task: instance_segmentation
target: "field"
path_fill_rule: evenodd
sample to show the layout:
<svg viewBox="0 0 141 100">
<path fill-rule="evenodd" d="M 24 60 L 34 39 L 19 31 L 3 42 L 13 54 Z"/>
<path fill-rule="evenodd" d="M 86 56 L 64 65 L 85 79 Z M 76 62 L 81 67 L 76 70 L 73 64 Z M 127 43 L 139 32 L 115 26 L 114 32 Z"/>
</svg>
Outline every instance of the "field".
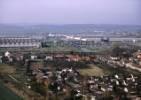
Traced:
<svg viewBox="0 0 141 100">
<path fill-rule="evenodd" d="M 94 76 L 102 76 L 108 74 L 109 74 L 109 72 L 104 70 L 104 69 L 101 68 L 95 65 L 91 64 L 89 65 L 90 67 L 82 69 L 77 70 L 79 71 L 81 75 Z"/>
<path fill-rule="evenodd" d="M 0 83 L 0 100 L 22 100 L 22 99 L 9 89 L 5 86 L 4 85 L 4 84 L 1 80 Z M 9 74 L 14 74 L 16 70 L 14 67 L 6 64 L 0 64 L 0 74 L 4 76 L 11 75 Z"/>
<path fill-rule="evenodd" d="M 15 68 L 12 66 L 5 64 L 0 64 L 0 74 L 11 74 L 15 73 Z"/>
<path fill-rule="evenodd" d="M 2 82 L 0 80 L 0 100 L 24 100 L 18 96 L 11 91 L 11 90 L 4 86 Z"/>
</svg>

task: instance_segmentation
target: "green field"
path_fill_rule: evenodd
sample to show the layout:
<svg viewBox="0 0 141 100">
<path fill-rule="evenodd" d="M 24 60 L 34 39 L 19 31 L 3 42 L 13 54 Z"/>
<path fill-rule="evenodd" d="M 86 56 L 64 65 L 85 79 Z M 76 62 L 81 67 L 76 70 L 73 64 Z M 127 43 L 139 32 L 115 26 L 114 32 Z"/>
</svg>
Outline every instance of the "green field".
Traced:
<svg viewBox="0 0 141 100">
<path fill-rule="evenodd" d="M 0 100 L 24 100 L 18 96 L 11 91 L 11 90 L 4 86 L 2 82 L 0 80 Z"/>
</svg>

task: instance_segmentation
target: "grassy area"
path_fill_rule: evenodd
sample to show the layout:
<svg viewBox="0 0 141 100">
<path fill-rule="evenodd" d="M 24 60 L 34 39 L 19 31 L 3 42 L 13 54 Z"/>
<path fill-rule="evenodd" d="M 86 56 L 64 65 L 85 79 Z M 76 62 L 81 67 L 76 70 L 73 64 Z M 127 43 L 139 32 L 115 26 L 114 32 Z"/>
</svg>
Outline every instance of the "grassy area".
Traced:
<svg viewBox="0 0 141 100">
<path fill-rule="evenodd" d="M 93 76 L 100 76 L 110 73 L 97 66 L 92 64 L 89 65 L 90 67 L 82 69 L 77 70 L 81 73 L 80 74 L 84 75 Z"/>
<path fill-rule="evenodd" d="M 0 100 L 24 100 L 22 99 L 13 92 L 8 88 L 5 86 L 4 85 L 2 81 L 0 81 Z M 13 66 L 6 64 L 0 64 L 0 74 L 3 75 L 3 76 L 5 79 L 8 75 L 13 74 L 11 75 L 15 74 L 16 70 L 17 69 Z"/>
<path fill-rule="evenodd" d="M 11 74 L 15 73 L 16 69 L 12 66 L 5 64 L 0 64 L 0 74 Z"/>
<path fill-rule="evenodd" d="M 11 90 L 4 86 L 2 82 L 0 80 L 0 100 L 24 100 L 18 96 L 11 91 Z"/>
<path fill-rule="evenodd" d="M 42 51 L 49 52 L 47 51 L 52 52 L 58 51 L 56 52 L 63 51 L 79 51 L 79 49 L 73 47 L 67 46 L 50 46 L 52 47 L 41 48 L 40 51 Z"/>
</svg>

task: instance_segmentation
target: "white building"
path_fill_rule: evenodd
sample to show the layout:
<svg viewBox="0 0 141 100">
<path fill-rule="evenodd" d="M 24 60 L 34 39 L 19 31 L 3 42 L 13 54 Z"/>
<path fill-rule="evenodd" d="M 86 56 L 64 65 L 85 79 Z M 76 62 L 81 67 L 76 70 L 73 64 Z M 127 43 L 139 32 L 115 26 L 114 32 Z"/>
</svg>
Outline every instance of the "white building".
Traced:
<svg viewBox="0 0 141 100">
<path fill-rule="evenodd" d="M 2 48 L 15 47 L 36 47 L 37 48 L 41 46 L 41 42 L 39 40 L 35 39 L 28 38 L 22 37 L 0 37 L 0 47 Z"/>
</svg>

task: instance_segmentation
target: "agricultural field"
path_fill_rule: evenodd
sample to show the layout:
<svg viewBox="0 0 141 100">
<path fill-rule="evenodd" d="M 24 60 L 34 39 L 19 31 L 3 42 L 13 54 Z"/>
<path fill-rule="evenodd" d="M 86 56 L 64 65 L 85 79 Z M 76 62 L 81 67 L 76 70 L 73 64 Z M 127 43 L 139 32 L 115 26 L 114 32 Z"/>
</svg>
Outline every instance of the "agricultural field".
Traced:
<svg viewBox="0 0 141 100">
<path fill-rule="evenodd" d="M 1 89 L 0 94 L 0 100 L 24 100 L 18 96 L 9 89 L 3 85 L 3 84 L 0 80 L 0 91 Z"/>
<path fill-rule="evenodd" d="M 88 65 L 89 67 L 82 69 L 77 70 L 81 73 L 79 74 L 86 76 L 84 75 L 91 76 L 101 76 L 110 74 L 110 71 L 106 70 L 106 71 L 103 69 L 93 64 Z"/>
<path fill-rule="evenodd" d="M 21 98 L 12 91 L 6 86 L 4 84 L 2 80 L 0 80 L 0 91 L 1 89 L 0 94 L 0 100 L 24 100 Z M 13 66 L 6 64 L 0 64 L 0 75 L 1 75 L 4 77 L 2 78 L 6 80 L 7 78 L 6 77 L 10 76 L 14 74 L 15 74 L 16 70 L 17 69 Z"/>
<path fill-rule="evenodd" d="M 0 74 L 11 74 L 15 73 L 16 69 L 12 66 L 5 64 L 0 64 Z"/>
</svg>

